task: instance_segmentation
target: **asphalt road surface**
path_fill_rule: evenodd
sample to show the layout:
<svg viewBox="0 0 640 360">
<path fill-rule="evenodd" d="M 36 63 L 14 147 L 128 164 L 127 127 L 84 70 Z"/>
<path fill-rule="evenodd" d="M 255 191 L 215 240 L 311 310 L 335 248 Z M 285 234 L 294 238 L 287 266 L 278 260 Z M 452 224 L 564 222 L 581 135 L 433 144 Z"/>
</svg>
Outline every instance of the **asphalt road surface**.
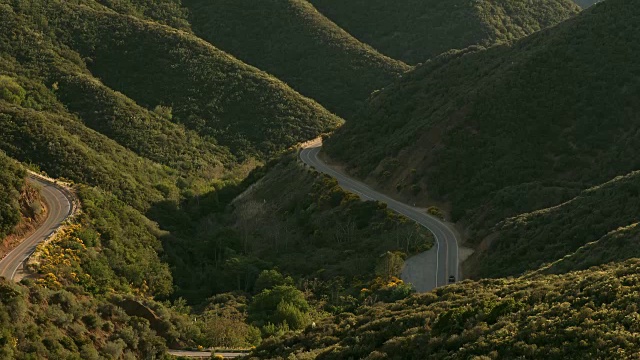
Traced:
<svg viewBox="0 0 640 360">
<path fill-rule="evenodd" d="M 179 356 L 184 357 L 206 359 L 210 359 L 212 353 L 209 351 L 199 351 L 177 350 L 169 350 L 168 353 L 174 356 L 179 357 Z M 224 358 L 234 358 L 247 355 L 247 353 L 234 353 L 216 352 L 215 355 L 220 355 Z"/>
<path fill-rule="evenodd" d="M 319 171 L 336 179 L 341 187 L 360 196 L 363 200 L 375 200 L 386 204 L 388 208 L 393 210 L 417 222 L 432 232 L 435 238 L 435 261 L 425 262 L 425 266 L 432 267 L 428 272 L 432 277 L 422 285 L 414 284 L 419 291 L 428 291 L 435 287 L 447 285 L 449 276 L 454 275 L 455 279 L 459 279 L 458 244 L 455 232 L 443 221 L 426 213 L 421 209 L 404 204 L 374 190 L 368 186 L 329 166 L 317 157 L 323 143 L 317 141 L 306 145 L 300 152 L 300 157 L 303 162 Z"/>
<path fill-rule="evenodd" d="M 8 279 L 13 280 L 20 274 L 23 264 L 28 257 L 34 252 L 37 245 L 48 237 L 71 213 L 72 208 L 71 201 L 65 194 L 59 186 L 47 181 L 31 176 L 26 180 L 40 187 L 42 196 L 47 205 L 47 217 L 37 230 L 24 240 L 0 261 L 0 275 Z"/>
</svg>

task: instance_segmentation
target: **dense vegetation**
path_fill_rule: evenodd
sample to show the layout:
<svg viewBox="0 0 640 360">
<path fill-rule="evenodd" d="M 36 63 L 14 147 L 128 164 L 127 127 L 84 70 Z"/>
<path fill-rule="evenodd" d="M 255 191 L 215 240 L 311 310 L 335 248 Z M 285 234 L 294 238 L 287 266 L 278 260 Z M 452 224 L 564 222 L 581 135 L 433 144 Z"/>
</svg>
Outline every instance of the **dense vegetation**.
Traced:
<svg viewBox="0 0 640 360">
<path fill-rule="evenodd" d="M 638 224 L 640 186 L 637 119 L 640 69 L 633 61 L 640 52 L 640 11 L 622 0 L 610 0 L 567 22 L 517 42 L 512 41 L 573 16 L 579 9 L 567 0 L 517 1 L 332 2 L 328 0 L 228 1 L 175 0 L 0 1 L 0 221 L 0 239 L 20 220 L 19 199 L 26 173 L 12 159 L 74 181 L 83 209 L 50 243 L 40 245 L 29 263 L 36 276 L 17 285 L 0 280 L 0 358 L 32 359 L 163 358 L 167 347 L 203 346 L 252 347 L 264 342 L 254 355 L 264 358 L 412 358 L 531 357 L 568 358 L 620 357 L 637 353 L 638 260 L 620 262 L 640 255 Z M 355 117 L 328 142 L 328 151 L 363 176 L 403 196 L 438 205 L 469 227 L 473 243 L 489 250 L 475 253 L 465 274 L 490 277 L 526 274 L 521 278 L 462 282 L 421 295 L 397 278 L 406 257 L 432 247 L 431 234 L 383 206 L 343 191 L 334 180 L 304 167 L 288 147 L 337 127 L 342 121 L 306 95 L 337 113 Z M 410 66 L 382 55 L 324 17 L 311 3 L 354 35 L 387 54 L 411 63 L 427 62 L 390 86 Z"/>
<path fill-rule="evenodd" d="M 256 2 L 248 0 L 188 0 L 183 2 L 189 9 L 193 29 L 199 36 L 244 61 L 277 76 L 305 95 L 315 99 L 332 111 L 349 119 L 374 90 L 382 88 L 408 70 L 409 66 L 380 54 L 369 46 L 362 43 L 324 17 L 307 0 L 269 0 Z"/>
<path fill-rule="evenodd" d="M 408 196 L 450 203 L 453 220 L 461 220 L 470 228 L 472 240 L 480 240 L 488 229 L 504 218 L 559 204 L 576 196 L 580 191 L 640 168 L 640 162 L 634 151 L 640 144 L 637 100 L 640 90 L 634 80 L 640 71 L 638 63 L 631 60 L 640 53 L 640 9 L 626 1 L 610 0 L 591 8 L 554 28 L 543 31 L 510 45 L 452 51 L 433 59 L 373 98 L 358 120 L 350 122 L 325 144 L 330 155 L 349 164 L 356 173 Z"/>
<path fill-rule="evenodd" d="M 2 74 L 0 108 L 0 122 L 5 130 L 0 136 L 2 149 L 16 159 L 39 166 L 52 175 L 103 187 L 141 210 L 164 198 L 177 198 L 181 190 L 206 188 L 206 181 L 244 172 L 254 166 L 253 158 L 264 159 L 299 141 L 311 138 L 335 126 L 341 121 L 314 102 L 304 98 L 276 79 L 236 60 L 192 35 L 150 22 L 118 14 L 92 1 L 82 1 L 83 5 L 60 1 L 50 2 L 34 1 L 29 6 L 21 2 L 2 3 L 0 70 Z"/>
<path fill-rule="evenodd" d="M 583 8 L 587 8 L 603 0 L 575 0 L 575 2 Z"/>
<path fill-rule="evenodd" d="M 19 199 L 20 193 L 25 184 L 25 172 L 16 162 L 10 159 L 4 154 L 0 152 L 0 240 L 4 238 L 20 221 L 20 214 Z"/>
<path fill-rule="evenodd" d="M 539 358 L 552 359 L 634 358 L 640 350 L 638 341 L 637 304 L 640 299 L 640 260 L 632 260 L 622 263 L 558 276 L 554 275 L 538 276 L 531 279 L 509 279 L 469 281 L 441 288 L 429 293 L 413 296 L 395 303 L 362 307 L 352 314 L 346 313 L 325 320 L 299 334 L 292 334 L 279 341 L 267 341 L 256 350 L 255 357 L 262 359 L 366 359 L 456 359 Z"/>
<path fill-rule="evenodd" d="M 397 1 L 375 0 L 310 0 L 321 12 L 360 40 L 371 45 L 380 52 L 411 64 L 421 63 L 450 49 L 461 49 L 473 45 L 486 45 L 513 40 L 558 23 L 577 13 L 580 9 L 570 0 L 523 1 L 519 0 L 480 1 L 464 0 L 403 0 Z"/>
<path fill-rule="evenodd" d="M 82 186 L 77 189 L 83 205 L 81 214 L 69 224 L 48 244 L 40 244 L 29 264 L 37 275 L 32 279 L 23 280 L 22 285 L 12 285 L 5 281 L 0 282 L 1 301 L 0 314 L 0 357 L 16 359 L 51 358 L 86 359 L 113 358 L 163 358 L 168 346 L 194 345 L 200 338 L 201 328 L 196 325 L 177 307 L 156 302 L 153 298 L 163 298 L 172 292 L 172 280 L 168 266 L 158 258 L 162 252 L 159 228 L 135 210 L 109 194 L 97 189 Z"/>
<path fill-rule="evenodd" d="M 421 228 L 377 203 L 360 201 L 357 196 L 343 191 L 334 180 L 305 169 L 292 153 L 271 164 L 267 170 L 261 169 L 253 177 L 259 180 L 230 205 L 226 207 L 219 201 L 226 196 L 219 191 L 183 204 L 175 216 L 169 215 L 174 220 L 172 236 L 165 238 L 165 249 L 174 270 L 179 295 L 195 304 L 216 293 L 231 291 L 251 292 L 255 287 L 254 283 L 262 270 L 276 269 L 300 281 L 319 298 L 325 295 L 330 296 L 329 307 L 341 305 L 343 295 L 358 296 L 360 290 L 377 277 L 396 274 L 376 274 L 376 266 L 380 261 L 380 255 L 390 251 L 401 251 L 405 256 L 426 250 L 432 245 L 430 235 Z"/>
<path fill-rule="evenodd" d="M 574 270 L 580 270 L 614 261 L 619 261 L 639 256 L 640 250 L 636 243 L 637 233 L 635 225 L 640 219 L 640 173 L 635 172 L 584 191 L 578 196 L 560 205 L 507 219 L 496 226 L 494 232 L 487 234 L 492 243 L 488 251 L 479 253 L 467 266 L 469 274 L 477 277 L 518 275 L 526 271 L 534 270 L 546 263 L 552 263 L 549 270 L 556 273 Z"/>
<path fill-rule="evenodd" d="M 54 290 L 39 286 L 29 281 L 26 286 L 13 284 L 5 280 L 0 280 L 0 351 L 0 358 L 17 360 L 43 358 L 95 360 L 102 359 L 119 359 L 162 358 L 167 348 L 165 341 L 150 328 L 150 323 L 143 318 L 130 316 L 115 304 L 119 298 L 114 297 L 109 300 L 94 298 L 78 287 Z"/>
<path fill-rule="evenodd" d="M 182 5 L 180 0 L 99 0 L 100 3 L 120 13 L 133 16 L 146 20 L 152 20 L 162 24 L 165 24 L 175 28 L 187 31 L 191 28 L 187 18 L 187 11 Z"/>
</svg>

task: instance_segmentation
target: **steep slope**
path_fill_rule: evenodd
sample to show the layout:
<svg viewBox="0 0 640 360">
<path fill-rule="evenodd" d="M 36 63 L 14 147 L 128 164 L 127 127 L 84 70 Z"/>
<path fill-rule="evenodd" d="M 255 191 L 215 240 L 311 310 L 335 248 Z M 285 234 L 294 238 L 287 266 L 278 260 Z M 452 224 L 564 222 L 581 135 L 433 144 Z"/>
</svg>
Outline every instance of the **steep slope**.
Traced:
<svg viewBox="0 0 640 360">
<path fill-rule="evenodd" d="M 240 62 L 199 39 L 188 34 L 158 25 L 103 11 L 94 11 L 79 7 L 63 5 L 62 10 L 70 15 L 61 18 L 56 26 L 66 32 L 59 38 L 82 55 L 91 59 L 87 67 L 107 85 L 122 92 L 147 108 L 163 105 L 172 107 L 173 119 L 204 136 L 209 136 L 236 152 L 255 152 L 265 155 L 311 137 L 336 125 L 340 122 L 317 104 L 300 96 L 278 80 Z M 79 17 L 86 21 L 78 23 L 74 20 Z M 50 11 L 61 11 L 54 7 Z"/>
<path fill-rule="evenodd" d="M 394 58 L 413 64 L 425 61 L 450 49 L 459 49 L 474 45 L 486 46 L 498 42 L 503 42 L 522 37 L 562 21 L 576 14 L 579 9 L 571 0 L 548 0 L 531 2 L 519 0 L 480 1 L 464 0 L 445 1 L 437 0 L 403 0 L 397 1 L 375 0 L 310 0 L 321 12 L 360 40 L 371 45 L 379 51 Z"/>
<path fill-rule="evenodd" d="M 587 8 L 603 0 L 575 0 L 575 2 L 583 8 Z"/>
<path fill-rule="evenodd" d="M 225 208 L 206 212 L 212 198 L 224 196 L 219 193 L 212 193 L 182 208 L 191 210 L 191 223 L 179 218 L 174 225 L 180 229 L 164 242 L 169 262 L 176 267 L 175 277 L 179 295 L 192 302 L 199 302 L 217 293 L 237 290 L 250 291 L 260 270 L 275 268 L 300 280 L 313 281 L 318 298 L 327 291 L 328 284 L 348 294 L 355 295 L 377 276 L 375 268 L 380 256 L 388 251 L 401 252 L 407 256 L 430 249 L 433 242 L 430 234 L 424 229 L 374 202 L 363 202 L 356 196 L 342 190 L 334 180 L 305 168 L 294 151 L 269 164 L 267 169 L 256 170 L 251 176 L 256 182 Z M 197 274 L 184 263 L 196 263 L 200 270 Z M 336 296 L 332 296 L 331 305 L 337 305 Z M 199 219 L 197 213 L 207 214 Z"/>
<path fill-rule="evenodd" d="M 382 55 L 367 45 L 361 43 L 322 15 L 305 0 L 269 0 L 265 1 L 235 0 L 188 0 L 183 2 L 189 9 L 193 29 L 199 36 L 244 61 L 277 76 L 305 95 L 315 99 L 330 110 L 344 117 L 350 117 L 374 90 L 380 89 L 410 69 L 407 65 Z"/>
<path fill-rule="evenodd" d="M 181 0 L 156 0 L 152 1 L 148 0 L 99 0 L 98 2 L 118 12 L 123 14 L 135 16 L 142 19 L 155 21 L 179 29 L 186 30 L 190 30 L 190 25 L 187 19 L 187 11 L 182 5 Z"/>
<path fill-rule="evenodd" d="M 381 304 L 361 309 L 354 314 L 344 314 L 326 319 L 301 334 L 292 334 L 280 340 L 267 341 L 256 350 L 254 358 L 267 359 L 286 358 L 293 354 L 296 358 L 333 359 L 357 358 L 364 359 L 423 359 L 427 356 L 432 359 L 469 359 L 524 358 L 547 359 L 634 358 L 640 350 L 637 338 L 636 305 L 640 298 L 640 262 L 636 259 L 620 264 L 557 276 L 540 276 L 530 279 L 467 281 L 428 293 L 414 296 L 392 304 Z"/>
<path fill-rule="evenodd" d="M 20 208 L 18 204 L 20 193 L 25 184 L 25 173 L 23 169 L 1 152 L 0 153 L 0 244 L 3 238 L 18 224 L 20 217 Z"/>
<path fill-rule="evenodd" d="M 104 300 L 91 297 L 84 293 L 78 293 L 78 289 L 50 289 L 34 286 L 31 282 L 29 287 L 9 283 L 5 280 L 0 280 L 0 324 L 2 328 L 0 335 L 0 356 L 4 359 L 53 358 L 80 359 L 127 358 L 149 358 L 163 356 L 167 347 L 163 339 L 156 334 L 142 318 L 129 316 L 114 304 Z"/>
<path fill-rule="evenodd" d="M 556 27 L 535 34 L 516 43 L 487 49 L 475 48 L 445 54 L 427 63 L 371 100 L 367 109 L 341 129 L 325 144 L 330 155 L 347 163 L 354 172 L 405 196 L 426 202 L 435 200 L 451 208 L 451 216 L 471 228 L 470 237 L 484 236 L 473 232 L 490 228 L 501 219 L 558 204 L 576 196 L 580 191 L 640 168 L 640 161 L 634 152 L 640 144 L 639 94 L 638 79 L 640 68 L 632 59 L 640 54 L 640 9 L 623 0 L 609 0 Z"/>
<path fill-rule="evenodd" d="M 543 263 L 553 263 L 549 271 L 560 272 L 583 269 L 593 266 L 636 257 L 640 254 L 640 248 L 637 243 L 637 230 L 634 224 L 640 222 L 640 172 L 635 172 L 584 191 L 578 196 L 560 205 L 507 219 L 499 224 L 486 238 L 486 251 L 476 253 L 467 266 L 466 274 L 481 277 L 492 277 L 514 275 L 538 269 Z"/>
<path fill-rule="evenodd" d="M 99 185 L 139 208 L 166 197 L 176 197 L 178 178 L 183 178 L 181 188 L 194 183 L 221 177 L 251 158 L 263 159 L 299 141 L 314 137 L 342 122 L 316 103 L 301 96 L 276 79 L 236 60 L 190 34 L 129 16 L 120 15 L 92 1 L 85 1 L 83 5 L 60 2 L 48 2 L 35 6 L 2 4 L 1 70 L 12 84 L 2 86 L 10 96 L 0 102 L 0 119 L 6 130 L 0 136 L 2 149 L 19 160 L 36 164 L 55 176 L 63 176 L 84 183 Z"/>
</svg>

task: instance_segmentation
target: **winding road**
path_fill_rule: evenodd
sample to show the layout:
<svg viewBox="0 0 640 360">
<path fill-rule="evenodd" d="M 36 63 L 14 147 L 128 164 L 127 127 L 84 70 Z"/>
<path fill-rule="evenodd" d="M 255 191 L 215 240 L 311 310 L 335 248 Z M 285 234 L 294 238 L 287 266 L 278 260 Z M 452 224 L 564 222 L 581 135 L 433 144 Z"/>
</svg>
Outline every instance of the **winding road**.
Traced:
<svg viewBox="0 0 640 360">
<path fill-rule="evenodd" d="M 415 221 L 430 231 L 434 236 L 436 242 L 433 249 L 416 257 L 425 258 L 425 261 L 413 262 L 409 258 L 403 274 L 403 279 L 412 282 L 419 292 L 428 291 L 437 287 L 447 285 L 449 276 L 454 276 L 459 280 L 459 252 L 456 232 L 446 223 L 437 218 L 426 213 L 421 209 L 402 203 L 372 189 L 363 183 L 325 164 L 318 156 L 322 146 L 320 139 L 303 146 L 300 155 L 301 160 L 306 164 L 336 179 L 345 190 L 352 192 L 367 200 L 379 201 L 386 204 L 388 208 L 393 210 Z M 415 269 L 416 265 L 422 269 Z M 407 269 L 410 265 L 413 269 Z"/>
<path fill-rule="evenodd" d="M 0 261 L 0 275 L 7 279 L 19 281 L 19 279 L 23 273 L 23 264 L 35 250 L 36 246 L 47 238 L 72 214 L 73 208 L 72 201 L 65 191 L 62 187 L 54 183 L 34 175 L 30 175 L 27 180 L 29 182 L 40 187 L 42 196 L 47 205 L 47 211 L 46 218 L 38 228 Z"/>
<path fill-rule="evenodd" d="M 5 256 L 0 262 L 0 276 L 13 281 L 19 281 L 24 275 L 24 263 L 33 253 L 39 243 L 47 239 L 67 218 L 73 214 L 74 209 L 72 195 L 63 187 L 50 180 L 48 180 L 35 174 L 30 174 L 26 181 L 32 184 L 40 187 L 42 196 L 47 206 L 47 211 L 46 218 L 34 232 L 26 238 L 14 249 Z M 199 352 L 179 350 L 170 350 L 169 353 L 176 356 L 196 358 L 211 358 L 211 352 Z M 225 358 L 233 358 L 246 354 L 242 353 L 215 353 L 221 355 Z"/>
</svg>

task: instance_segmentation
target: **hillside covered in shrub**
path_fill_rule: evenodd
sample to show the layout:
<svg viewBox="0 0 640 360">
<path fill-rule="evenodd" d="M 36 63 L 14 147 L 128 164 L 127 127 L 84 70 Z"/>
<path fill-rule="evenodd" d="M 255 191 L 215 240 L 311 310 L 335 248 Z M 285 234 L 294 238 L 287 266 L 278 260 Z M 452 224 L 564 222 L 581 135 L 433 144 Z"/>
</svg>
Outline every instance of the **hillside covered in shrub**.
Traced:
<svg viewBox="0 0 640 360">
<path fill-rule="evenodd" d="M 421 63 L 451 49 L 461 49 L 473 45 L 489 46 L 495 43 L 507 42 L 556 24 L 576 14 L 580 9 L 570 0 L 550 0 L 536 1 L 506 0 L 492 1 L 452 0 L 448 1 L 432 0 L 403 0 L 397 1 L 375 0 L 310 0 L 322 13 L 360 40 L 372 46 L 382 53 L 410 64 Z"/>
<path fill-rule="evenodd" d="M 20 220 L 20 207 L 18 203 L 21 191 L 25 184 L 25 172 L 17 163 L 0 152 L 0 241 L 17 225 Z"/>
<path fill-rule="evenodd" d="M 582 12 L 569 0 L 334 1 L 122 0 L 0 1 L 0 240 L 19 223 L 27 167 L 71 180 L 82 209 L 50 242 L 39 245 L 27 266 L 33 275 L 16 285 L 0 279 L 0 358 L 101 359 L 167 358 L 167 348 L 223 347 L 255 349 L 256 358 L 342 359 L 347 358 L 625 358 L 637 354 L 638 255 L 640 132 L 638 127 L 640 11 L 626 0 L 608 0 Z M 364 201 L 340 188 L 336 181 L 302 165 L 292 146 L 339 128 L 344 121 L 333 112 L 349 121 L 325 142 L 328 155 L 389 194 L 420 205 L 438 205 L 447 219 L 458 221 L 477 250 L 466 264 L 465 277 L 493 279 L 460 281 L 422 295 L 398 278 L 406 258 L 433 247 L 430 232 L 376 202 Z"/>
<path fill-rule="evenodd" d="M 213 192 L 199 199 L 183 203 L 173 218 L 172 234 L 164 239 L 165 248 L 169 262 L 173 267 L 178 294 L 194 304 L 214 294 L 232 291 L 251 292 L 261 271 L 274 269 L 291 276 L 298 284 L 307 283 L 308 291 L 318 298 L 330 296 L 329 307 L 354 306 L 343 300 L 350 296 L 355 300 L 363 287 L 368 287 L 375 278 L 382 275 L 377 270 L 381 256 L 388 252 L 399 252 L 405 257 L 427 250 L 433 245 L 431 234 L 407 219 L 389 210 L 383 204 L 361 201 L 356 195 L 343 191 L 334 180 L 304 167 L 293 152 L 252 174 L 253 184 L 236 199 L 224 206 L 223 191 Z M 197 264 L 199 270 L 195 274 L 189 264 Z M 395 272 L 384 275 L 400 275 Z"/>
<path fill-rule="evenodd" d="M 363 307 L 354 312 L 328 318 L 299 334 L 291 334 L 283 339 L 264 342 L 253 354 L 255 359 L 343 359 L 347 358 L 374 359 L 453 359 L 542 358 L 549 359 L 634 358 L 640 350 L 637 338 L 637 305 L 640 295 L 640 262 L 636 259 L 621 263 L 563 275 L 548 275 L 531 278 L 484 280 L 478 282 L 468 281 L 444 287 L 425 294 L 415 295 L 395 303 Z"/>
<path fill-rule="evenodd" d="M 491 239 L 487 251 L 477 253 L 466 266 L 468 274 L 477 277 L 516 276 L 525 272 L 536 270 L 543 266 L 542 271 L 556 273 L 585 269 L 594 266 L 636 257 L 640 255 L 640 248 L 637 244 L 637 230 L 636 225 L 640 220 L 640 173 L 636 171 L 583 191 L 576 197 L 559 205 L 506 219 L 486 234 L 485 238 Z"/>
<path fill-rule="evenodd" d="M 0 135 L 2 149 L 18 160 L 35 164 L 55 177 L 64 177 L 92 185 L 99 185 L 140 208 L 167 197 L 175 197 L 184 186 L 222 177 L 246 166 L 250 169 L 253 159 L 261 161 L 297 142 L 310 139 L 342 122 L 312 100 L 306 99 L 278 80 L 235 59 L 189 33 L 115 12 L 96 2 L 87 0 L 79 4 L 61 1 L 24 3 L 2 2 L 0 40 L 2 45 L 0 70 L 3 74 L 0 122 L 5 130 Z"/>
<path fill-rule="evenodd" d="M 278 77 L 306 96 L 313 98 L 332 111 L 347 118 L 354 114 L 374 90 L 382 88 L 411 68 L 405 64 L 380 54 L 368 45 L 361 43 L 321 14 L 307 0 L 268 0 L 259 2 L 244 0 L 187 0 L 183 2 L 190 12 L 190 18 L 194 32 L 206 40 L 244 61 Z"/>
<path fill-rule="evenodd" d="M 575 2 L 579 5 L 584 8 L 587 8 L 603 0 L 575 0 Z"/>
<path fill-rule="evenodd" d="M 468 228 L 473 241 L 479 241 L 484 233 L 502 219 L 556 205 L 577 196 L 580 192 L 640 168 L 640 163 L 635 151 L 640 143 L 637 99 L 640 89 L 634 80 L 640 68 L 632 59 L 640 52 L 640 9 L 627 1 L 608 0 L 555 27 L 534 34 L 512 44 L 488 48 L 474 47 L 461 51 L 451 51 L 428 62 L 372 99 L 356 121 L 348 122 L 325 145 L 329 155 L 348 164 L 351 171 L 402 195 L 424 201 L 437 201 L 449 208 L 452 218 Z"/>
</svg>

